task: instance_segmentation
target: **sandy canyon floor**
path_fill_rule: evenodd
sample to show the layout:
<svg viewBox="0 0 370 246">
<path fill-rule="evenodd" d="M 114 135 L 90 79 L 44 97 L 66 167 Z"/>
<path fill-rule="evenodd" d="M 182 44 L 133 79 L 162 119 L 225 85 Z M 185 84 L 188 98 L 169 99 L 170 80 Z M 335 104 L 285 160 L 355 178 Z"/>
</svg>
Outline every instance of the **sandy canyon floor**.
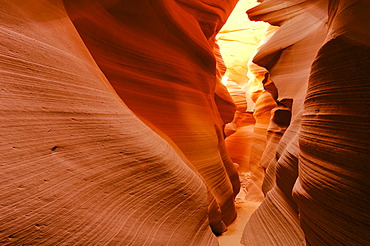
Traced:
<svg viewBox="0 0 370 246">
<path fill-rule="evenodd" d="M 251 173 L 241 173 L 240 175 L 241 187 L 240 191 L 236 198 L 236 203 L 237 211 L 238 215 L 235 221 L 229 226 L 227 231 L 217 238 L 218 239 L 220 246 L 241 246 L 240 240 L 242 236 L 244 228 L 247 222 L 252 214 L 258 207 L 262 201 L 253 201 L 248 199 L 249 196 L 247 195 L 248 191 L 247 188 L 251 182 L 250 177 Z"/>
</svg>

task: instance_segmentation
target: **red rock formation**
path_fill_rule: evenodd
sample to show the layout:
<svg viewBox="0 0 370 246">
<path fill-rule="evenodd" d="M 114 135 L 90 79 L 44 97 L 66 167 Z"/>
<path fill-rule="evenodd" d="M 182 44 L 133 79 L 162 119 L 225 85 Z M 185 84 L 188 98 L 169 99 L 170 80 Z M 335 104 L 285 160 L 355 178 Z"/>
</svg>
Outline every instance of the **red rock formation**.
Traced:
<svg viewBox="0 0 370 246">
<path fill-rule="evenodd" d="M 259 52 L 254 61 L 268 69 L 281 97 L 293 99 L 293 122 L 286 131 L 277 148 L 276 185 L 267 195 L 266 199 L 256 211 L 246 226 L 242 240 L 245 245 L 343 245 L 365 245 L 369 243 L 370 227 L 368 208 L 368 171 L 365 167 L 370 157 L 368 132 L 370 117 L 368 112 L 370 91 L 369 87 L 370 53 L 370 3 L 366 1 L 349 1 L 345 0 L 331 1 L 266 1 L 249 12 L 252 18 L 261 19 L 281 26 L 277 32 Z M 329 23 L 329 35 L 325 30 Z M 329 21 L 326 20 L 329 6 Z M 306 84 L 308 80 L 308 90 L 306 95 Z M 305 96 L 304 111 L 302 105 Z"/>
<path fill-rule="evenodd" d="M 254 95 L 257 97 L 254 114 L 253 115 L 256 121 L 253 131 L 252 140 L 252 145 L 249 160 L 249 169 L 252 175 L 250 184 L 249 184 L 247 196 L 249 196 L 250 200 L 258 201 L 262 201 L 264 197 L 262 193 L 262 182 L 264 175 L 264 169 L 260 166 L 260 162 L 265 148 L 267 143 L 267 130 L 271 116 L 271 110 L 276 107 L 276 103 L 269 92 L 264 91 Z"/>
<path fill-rule="evenodd" d="M 227 124 L 233 120 L 235 111 L 237 107 L 235 104 L 233 99 L 225 86 L 221 81 L 227 69 L 221 54 L 220 49 L 217 43 L 214 43 L 214 52 L 216 60 L 216 71 L 217 79 L 215 91 L 215 95 L 214 99 L 223 122 L 223 124 Z"/>
<path fill-rule="evenodd" d="M 369 181 L 370 137 L 369 133 L 370 112 L 370 74 L 370 2 L 359 0 L 350 1 L 346 0 L 329 1 L 329 34 L 325 43 L 321 48 L 312 66 L 302 123 L 299 142 L 300 147 L 299 170 L 299 177 L 294 189 L 300 212 L 300 224 L 305 233 L 308 244 L 313 245 L 369 245 L 370 236 L 369 195 Z"/>
<path fill-rule="evenodd" d="M 152 2 L 148 1 L 133 2 L 123 1 L 101 1 L 93 4 L 89 1 L 66 1 L 67 10 L 81 36 L 98 65 L 122 99 L 135 114 L 169 137 L 181 150 L 200 174 L 210 190 L 210 194 L 216 199 L 218 208 L 213 212 L 221 211 L 221 221 L 212 223 L 215 232 L 220 233 L 225 230 L 223 224 L 229 225 L 236 217 L 234 198 L 239 189 L 239 181 L 237 173 L 231 161 L 224 150 L 223 122 L 214 99 L 217 81 L 214 48 L 215 35 L 221 27 L 235 4 L 236 0 L 222 1 L 179 1 L 169 0 Z"/>
<path fill-rule="evenodd" d="M 0 187 L 2 191 L 0 202 L 0 244 L 9 245 L 218 245 L 209 227 L 218 235 L 236 217 L 233 199 L 239 188 L 238 176 L 225 147 L 223 127 L 233 116 L 234 105 L 220 80 L 223 71 L 221 59 L 216 54 L 215 37 L 237 0 L 220 1 L 172 0 L 155 1 L 89 0 L 38 0 L 20 1 L 0 0 L 0 118 Z M 370 232 L 368 179 L 370 103 L 370 2 L 362 0 L 267 0 L 248 13 L 256 20 L 261 19 L 281 27 L 255 57 L 254 62 L 264 68 L 265 90 L 255 94 L 256 103 L 253 147 L 249 143 L 248 167 L 261 174 L 262 166 L 275 175 L 271 180 L 265 200 L 246 225 L 242 241 L 246 245 L 368 245 Z M 251 122 L 251 114 L 241 110 L 237 128 Z M 281 103 L 293 101 L 293 106 L 279 105 L 270 112 L 276 100 Z M 254 180 L 256 191 L 262 185 Z"/>
<path fill-rule="evenodd" d="M 226 82 L 226 86 L 234 102 L 237 107 L 234 117 L 233 121 L 227 124 L 225 128 L 225 133 L 227 137 L 225 142 L 226 144 L 226 148 L 233 162 L 237 165 L 239 170 L 244 170 L 248 168 L 249 159 L 251 144 L 250 138 L 252 134 L 253 124 L 254 126 L 255 121 L 250 112 L 246 112 L 247 106 L 246 92 L 241 89 L 235 82 L 230 80 Z"/>
<path fill-rule="evenodd" d="M 188 161 L 170 140 L 166 141 L 140 121 L 126 106 L 117 95 L 91 56 L 67 15 L 61 1 L 0 1 L 0 71 L 1 75 L 0 132 L 1 139 L 0 152 L 0 186 L 2 191 L 0 221 L 0 243 L 6 245 L 175 245 L 216 245 L 217 241 L 209 228 L 207 208 L 207 189 L 197 174 L 189 168 Z M 124 72 L 133 80 L 120 80 L 121 83 L 133 83 L 139 79 L 150 79 L 158 83 L 158 91 L 153 89 L 146 97 L 149 103 L 153 101 L 159 91 L 163 92 L 161 85 L 171 86 L 164 77 L 174 75 L 185 79 L 184 84 L 192 83 L 194 88 L 186 87 L 181 95 L 188 99 L 197 98 L 196 102 L 210 104 L 212 94 L 202 94 L 198 91 L 209 90 L 211 85 L 198 83 L 208 73 L 186 74 L 198 68 L 195 64 L 187 63 L 179 64 L 183 61 L 165 45 L 161 54 L 173 60 L 171 70 L 165 70 L 165 63 L 148 61 L 146 72 L 133 68 Z M 220 185 L 226 194 L 219 203 L 229 208 L 225 216 L 226 224 L 233 218 L 231 185 L 226 176 L 219 153 L 215 158 L 198 162 L 219 162 L 217 171 L 226 179 L 218 183 L 219 177 L 213 173 L 208 174 L 211 180 Z M 201 120 L 195 122 L 200 137 L 185 136 L 181 125 L 171 126 L 173 121 L 167 120 L 172 129 L 191 140 L 211 139 L 217 147 L 218 140 L 214 133 L 199 126 L 215 128 L 209 121 L 202 125 Z M 164 119 L 177 119 L 180 111 L 184 115 L 212 115 L 212 119 L 216 118 L 210 108 L 203 107 L 192 101 L 186 107 L 180 108 Z M 168 93 L 161 95 L 165 99 L 161 105 L 145 104 L 141 110 L 154 113 L 160 110 L 161 106 L 173 110 L 175 106 L 171 100 L 180 95 Z M 206 141 L 193 142 L 193 156 L 201 157 L 200 150 L 211 156 L 216 153 L 214 145 L 208 152 Z M 149 37 L 142 50 L 150 59 L 151 50 L 157 50 L 156 41 L 147 29 Z M 136 29 L 127 40 L 135 44 L 144 43 L 134 38 L 143 34 Z M 154 67 L 163 71 L 162 75 L 150 73 Z M 119 28 L 107 25 L 107 29 L 119 32 Z M 94 15 L 97 9 L 93 8 L 85 11 Z M 130 48 L 126 54 L 129 58 L 134 51 Z M 132 90 L 133 98 L 138 96 L 138 91 Z M 186 77 L 199 78 L 194 83 Z M 195 55 L 181 51 L 186 57 Z M 212 57 L 203 50 L 204 57 Z M 95 14 L 96 20 L 103 21 Z M 112 57 L 119 53 L 118 48 Z M 141 58 L 138 52 L 135 57 Z M 186 111 L 189 106 L 192 110 Z"/>
<path fill-rule="evenodd" d="M 278 106 L 272 110 L 272 115 L 270 123 L 267 130 L 267 134 L 266 147 L 264 150 L 260 163 L 261 167 L 265 169 L 266 174 L 264 178 L 262 190 L 265 195 L 275 184 L 276 170 L 276 165 L 279 158 L 277 151 L 281 139 L 285 133 L 290 124 L 291 118 L 291 110 L 293 101 L 290 99 L 284 99 L 280 102 L 278 102 Z M 285 147 L 282 149 L 285 149 L 286 145 L 282 145 Z M 284 152 L 281 149 L 280 153 Z M 292 127 L 289 129 L 292 130 Z M 288 144 L 290 140 L 289 138 Z M 296 173 L 293 174 L 296 175 Z"/>
<path fill-rule="evenodd" d="M 242 241 L 246 245 L 305 245 L 303 230 L 299 226 L 297 205 L 293 201 L 291 194 L 293 186 L 298 174 L 297 170 L 299 149 L 297 135 L 300 125 L 300 112 L 303 107 L 303 101 L 306 91 L 310 66 L 326 35 L 325 22 L 325 1 L 302 1 L 298 2 L 274 1 L 267 0 L 248 12 L 251 19 L 256 20 L 263 20 L 280 27 L 259 51 L 254 58 L 253 62 L 267 69 L 273 82 L 278 91 L 272 94 L 277 95 L 277 100 L 282 102 L 286 101 L 290 102 L 281 113 L 287 112 L 283 115 L 274 115 L 279 112 L 279 107 L 275 108 L 270 127 L 270 131 L 266 149 L 260 164 L 267 169 L 266 181 L 263 186 L 265 192 L 274 187 L 267 195 L 265 200 L 252 216 L 245 228 Z M 286 129 L 289 124 L 291 115 L 293 123 Z M 255 232 L 259 231 L 258 237 Z M 281 226 L 285 230 L 280 230 Z"/>
</svg>

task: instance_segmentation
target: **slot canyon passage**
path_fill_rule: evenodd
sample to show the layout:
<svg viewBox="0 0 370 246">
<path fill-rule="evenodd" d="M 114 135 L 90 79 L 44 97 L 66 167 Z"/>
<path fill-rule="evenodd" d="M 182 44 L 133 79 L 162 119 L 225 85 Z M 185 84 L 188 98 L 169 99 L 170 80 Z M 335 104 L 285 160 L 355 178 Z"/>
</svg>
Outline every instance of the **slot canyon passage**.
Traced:
<svg viewBox="0 0 370 246">
<path fill-rule="evenodd" d="M 0 0 L 0 245 L 181 245 L 188 246 L 283 245 L 370 245 L 369 191 L 370 129 L 370 1 L 362 0 L 231 0 Z"/>
</svg>

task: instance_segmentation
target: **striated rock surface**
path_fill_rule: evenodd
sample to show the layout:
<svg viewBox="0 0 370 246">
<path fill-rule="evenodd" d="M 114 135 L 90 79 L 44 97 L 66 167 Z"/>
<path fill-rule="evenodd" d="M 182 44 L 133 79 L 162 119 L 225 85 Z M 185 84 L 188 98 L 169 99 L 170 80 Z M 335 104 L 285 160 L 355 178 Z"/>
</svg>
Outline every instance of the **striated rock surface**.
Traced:
<svg viewBox="0 0 370 246">
<path fill-rule="evenodd" d="M 227 69 L 221 54 L 219 46 L 216 41 L 214 48 L 214 52 L 216 60 L 216 71 L 217 79 L 214 98 L 217 106 L 218 111 L 221 117 L 224 124 L 227 124 L 233 120 L 235 112 L 238 107 L 235 103 L 227 88 L 223 83 L 223 77 Z M 225 130 L 225 125 L 224 126 L 224 132 Z"/>
<path fill-rule="evenodd" d="M 193 166 L 176 146 L 164 134 L 158 135 L 135 116 L 115 92 L 89 52 L 69 18 L 61 1 L 31 1 L 0 1 L 0 72 L 1 76 L 0 95 L 0 185 L 2 192 L 0 203 L 0 244 L 9 245 L 218 245 L 209 227 L 208 214 L 207 188 Z M 233 191 L 222 162 L 222 156 L 218 153 L 214 159 L 198 160 L 202 162 L 218 163 L 214 171 L 222 174 L 221 182 L 215 173 L 208 174 L 222 189 L 224 196 L 218 203 L 229 209 L 223 219 L 228 223 L 234 215 L 232 204 Z M 193 102 L 193 111 L 186 113 L 184 107 L 166 117 L 177 119 L 179 110 L 184 114 L 197 113 L 210 113 L 212 108 L 201 107 Z M 196 128 L 200 137 L 213 140 L 216 147 L 219 143 L 215 133 Z M 196 149 L 193 145 L 193 152 L 205 151 L 210 157 L 217 152 L 215 147 L 207 152 L 207 147 L 197 148 L 206 141 L 201 141 Z M 141 110 L 155 112 L 162 106 L 172 104 L 167 101 L 160 105 L 147 105 Z M 136 75 L 130 74 L 131 71 L 120 71 L 133 77 L 147 76 L 149 72 L 145 73 L 134 68 Z M 203 85 L 193 83 L 198 89 L 186 88 L 189 97 Z M 207 104 L 212 100 L 205 100 L 213 94 L 203 94 L 198 100 Z M 147 94 L 148 102 L 158 95 L 153 88 L 151 95 Z M 148 62 L 148 70 L 159 65 L 155 62 Z M 96 8 L 86 10 L 85 14 L 94 15 Z M 176 95 L 167 92 L 163 97 L 173 99 Z M 155 41 L 144 46 L 155 50 Z M 181 132 L 182 136 L 194 141 L 194 136 L 186 136 Z M 194 123 L 205 128 L 212 123 L 204 125 L 198 122 Z M 182 125 L 175 125 L 176 129 L 183 131 Z M 120 83 L 137 81 L 126 79 Z M 130 41 L 139 43 L 135 36 Z M 178 70 L 185 68 L 178 64 Z M 103 21 L 95 15 L 96 20 Z M 116 31 L 120 30 L 108 25 Z M 198 157 L 203 155 L 194 153 Z"/>
<path fill-rule="evenodd" d="M 351 1 L 342 0 L 338 1 L 329 1 L 329 34 L 325 43 L 321 48 L 313 64 L 306 98 L 299 141 L 300 148 L 299 169 L 299 177 L 293 191 L 300 210 L 300 224 L 305 233 L 308 244 L 313 245 L 368 245 L 370 238 L 369 193 L 369 178 L 370 140 L 369 129 L 370 115 L 369 111 L 370 105 L 370 40 L 369 36 L 370 24 L 370 2 L 357 0 Z"/>
<path fill-rule="evenodd" d="M 260 162 L 265 148 L 267 143 L 267 130 L 271 116 L 271 110 L 276 107 L 276 103 L 269 92 L 265 91 L 258 93 L 254 93 L 258 97 L 256 101 L 255 108 L 253 115 L 256 121 L 253 130 L 252 141 L 252 145 L 249 160 L 249 169 L 252 175 L 250 184 L 249 184 L 247 196 L 249 196 L 249 199 L 255 201 L 262 201 L 264 197 L 262 193 L 262 182 L 264 175 L 264 169 L 260 166 Z"/>
<path fill-rule="evenodd" d="M 368 210 L 369 188 L 367 164 L 370 156 L 368 129 L 370 120 L 368 109 L 370 105 L 369 96 L 370 47 L 369 30 L 370 3 L 366 1 L 350 1 L 344 0 L 330 1 L 266 1 L 249 11 L 250 18 L 267 21 L 272 24 L 281 26 L 275 34 L 258 52 L 254 61 L 268 70 L 278 91 L 278 100 L 293 99 L 292 123 L 287 129 L 276 148 L 276 161 L 272 160 L 261 163 L 268 168 L 266 177 L 272 179 L 265 183 L 265 192 L 269 190 L 265 200 L 252 216 L 245 228 L 241 243 L 250 245 L 367 245 L 370 237 L 370 220 Z M 276 172 L 275 186 L 271 186 Z"/>
<path fill-rule="evenodd" d="M 248 12 L 251 19 L 266 21 L 281 28 L 269 27 L 267 31 L 276 32 L 260 49 L 251 63 L 247 63 L 250 53 L 227 70 L 215 41 L 215 36 L 236 4 L 236 0 L 221 1 L 171 0 L 156 1 L 88 0 L 38 0 L 20 1 L 0 0 L 0 186 L 2 193 L 0 200 L 0 245 L 218 245 L 214 234 L 221 234 L 236 216 L 234 198 L 239 190 L 239 180 L 234 164 L 248 181 L 246 194 L 249 200 L 260 201 L 265 193 L 266 198 L 247 223 L 241 242 L 246 245 L 367 245 L 370 239 L 369 195 L 370 93 L 370 2 L 364 0 L 267 0 Z M 229 75 L 236 83 L 231 96 L 220 82 L 222 75 Z M 251 93 L 246 93 L 246 71 L 254 73 L 250 85 Z M 232 146 L 224 143 L 225 134 L 231 141 Z M 249 94 L 257 104 L 250 104 Z"/>
<path fill-rule="evenodd" d="M 299 150 L 298 145 L 298 132 L 300 124 L 300 117 L 296 121 L 292 122 L 282 137 L 280 136 L 285 130 L 273 132 L 271 127 L 267 136 L 269 137 L 267 141 L 265 152 L 269 150 L 273 152 L 276 156 L 271 161 L 268 168 L 262 188 L 265 193 L 273 188 L 266 196 L 259 208 L 254 212 L 245 227 L 241 243 L 244 245 L 305 245 L 305 237 L 303 232 L 299 225 L 297 205 L 293 201 L 290 193 L 297 177 L 298 154 Z M 263 156 L 261 160 L 261 165 L 266 157 L 268 156 Z"/>
<path fill-rule="evenodd" d="M 162 132 L 174 142 L 190 161 L 205 182 L 210 191 L 210 199 L 216 199 L 211 214 L 219 214 L 221 220 L 212 222 L 214 233 L 220 233 L 237 217 L 233 199 L 239 190 L 239 179 L 233 164 L 225 151 L 223 129 L 226 118 L 219 114 L 220 103 L 230 104 L 227 98 L 222 97 L 223 92 L 217 76 L 215 50 L 215 36 L 225 21 L 235 4 L 236 0 L 222 1 L 181 1 L 169 0 L 152 2 L 148 1 L 133 2 L 123 1 L 101 1 L 92 3 L 84 0 L 78 1 L 65 0 L 66 8 L 78 31 L 95 60 L 118 94 L 132 111 L 156 130 Z M 215 101 L 216 86 L 218 90 L 218 105 Z"/>
<path fill-rule="evenodd" d="M 279 159 L 279 154 L 277 151 L 278 147 L 284 146 L 285 150 L 286 145 L 279 145 L 281 139 L 290 125 L 291 117 L 292 99 L 284 99 L 280 102 L 278 102 L 278 106 L 272 110 L 272 116 L 267 130 L 267 134 L 266 147 L 261 158 L 260 166 L 265 169 L 265 175 L 263 183 L 262 188 L 263 193 L 265 194 L 275 185 L 276 169 L 277 160 Z M 288 142 L 290 142 L 291 138 L 288 138 Z M 292 130 L 293 126 L 288 129 Z M 299 122 L 298 124 L 298 130 L 299 128 Z M 282 151 L 279 152 L 282 153 Z"/>
<path fill-rule="evenodd" d="M 273 84 L 270 79 L 265 79 L 266 69 L 249 61 L 255 50 L 260 44 L 261 39 L 267 40 L 269 35 L 263 36 L 266 30 L 271 35 L 277 28 L 263 22 L 250 22 L 244 12 L 250 7 L 257 4 L 257 1 L 247 0 L 239 1 L 230 17 L 217 36 L 217 42 L 220 46 L 227 69 L 224 77 L 224 81 L 229 80 L 226 85 L 237 106 L 247 101 L 247 110 L 238 108 L 234 117 L 233 122 L 226 125 L 226 146 L 232 160 L 237 164 L 240 176 L 247 176 L 251 178 L 242 193 L 246 193 L 249 200 L 261 201 L 263 197 L 261 189 L 264 172 L 259 164 L 266 142 L 266 131 L 271 117 L 270 110 L 276 106 L 277 95 L 270 95 L 268 92 L 272 93 L 273 88 Z M 231 85 L 231 81 L 237 83 L 241 88 L 235 89 L 236 85 Z M 247 95 L 245 99 L 237 95 L 236 91 L 241 94 Z"/>
<path fill-rule="evenodd" d="M 252 61 L 268 70 L 268 83 L 275 86 L 267 90 L 277 99 L 278 106 L 274 109 L 267 133 L 266 150 L 261 158 L 260 165 L 267 170 L 263 187 L 266 198 L 262 204 L 251 217 L 245 228 L 242 239 L 243 245 L 305 245 L 305 236 L 299 224 L 298 209 L 292 198 L 292 189 L 298 175 L 298 157 L 299 153 L 298 140 L 298 134 L 300 127 L 300 119 L 309 76 L 310 67 L 317 52 L 326 37 L 325 19 L 326 15 L 325 8 L 328 4 L 324 1 L 272 1 L 267 0 L 247 12 L 252 20 L 264 20 L 271 24 L 280 26 L 273 35 L 259 50 Z M 260 234 L 257 238 L 256 231 Z"/>
<path fill-rule="evenodd" d="M 227 137 L 225 140 L 226 148 L 232 160 L 238 167 L 238 171 L 248 168 L 250 151 L 251 147 L 251 141 L 250 141 L 253 131 L 253 126 L 255 122 L 251 112 L 246 112 L 248 107 L 247 100 L 247 95 L 245 91 L 237 84 L 230 80 L 226 82 L 226 86 L 231 96 L 237 107 L 234 117 L 232 122 L 227 124 L 225 127 L 225 133 Z"/>
<path fill-rule="evenodd" d="M 270 77 L 278 91 L 278 95 L 277 100 L 289 99 L 293 99 L 293 104 L 292 111 L 293 117 L 301 110 L 306 93 L 310 67 L 315 56 L 326 36 L 326 8 L 327 4 L 326 0 L 302 1 L 272 1 L 266 0 L 266 1 L 247 12 L 252 20 L 261 20 L 266 21 L 273 25 L 279 25 L 280 27 L 266 43 L 260 49 L 254 58 L 253 62 L 267 69 L 270 73 Z"/>
<path fill-rule="evenodd" d="M 262 90 L 268 90 L 275 101 L 278 97 L 278 93 L 276 88 L 271 80 L 270 76 L 267 69 L 262 66 L 260 66 L 253 62 L 254 57 L 255 57 L 259 50 L 271 37 L 278 29 L 280 27 L 276 26 L 268 25 L 265 30 L 264 34 L 259 43 L 255 51 L 248 61 L 247 65 L 248 67 L 247 78 L 248 76 L 248 84 L 250 88 L 250 91 L 252 98 L 255 93 L 257 93 Z"/>
</svg>

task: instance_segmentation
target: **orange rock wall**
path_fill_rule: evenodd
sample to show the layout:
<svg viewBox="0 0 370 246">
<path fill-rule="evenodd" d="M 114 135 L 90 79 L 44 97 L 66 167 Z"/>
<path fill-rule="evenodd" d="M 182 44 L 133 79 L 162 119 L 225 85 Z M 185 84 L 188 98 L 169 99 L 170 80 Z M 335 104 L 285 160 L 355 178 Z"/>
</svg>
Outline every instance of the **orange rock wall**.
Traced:
<svg viewBox="0 0 370 246">
<path fill-rule="evenodd" d="M 268 128 L 268 140 L 265 151 L 260 163 L 266 170 L 266 175 L 262 188 L 266 196 L 264 201 L 251 217 L 244 230 L 242 241 L 243 245 L 306 245 L 305 234 L 299 224 L 298 208 L 291 195 L 293 186 L 298 176 L 298 156 L 299 152 L 298 141 L 298 133 L 300 128 L 303 105 L 303 100 L 305 96 L 311 64 L 326 35 L 325 20 L 325 1 L 301 1 L 301 3 L 281 1 L 266 1 L 247 12 L 252 20 L 262 20 L 267 21 L 271 24 L 281 26 L 276 31 L 259 50 L 254 58 L 253 62 L 267 69 L 271 80 L 276 87 L 277 91 L 273 93 L 280 105 L 273 110 L 273 115 Z M 319 11 L 321 6 L 323 10 Z"/>
<path fill-rule="evenodd" d="M 370 105 L 370 35 L 370 1 L 354 0 L 356 1 L 343 0 L 341 1 L 329 1 L 329 32 L 327 40 L 318 53 L 312 67 L 305 104 L 299 141 L 300 148 L 299 169 L 299 176 L 294 189 L 294 194 L 300 210 L 300 224 L 305 233 L 309 245 L 365 245 L 369 243 L 370 233 L 369 199 L 369 180 L 370 140 L 369 129 L 370 115 L 369 111 Z"/>
<path fill-rule="evenodd" d="M 168 136 L 185 155 L 204 180 L 210 190 L 211 200 L 216 198 L 216 207 L 212 207 L 213 213 L 221 212 L 219 221 L 212 221 L 214 232 L 219 233 L 225 230 L 224 226 L 229 224 L 237 217 L 233 199 L 239 189 L 239 181 L 237 173 L 229 157 L 225 152 L 222 127 L 224 122 L 217 108 L 222 108 L 222 95 L 220 91 L 217 106 L 215 100 L 215 92 L 218 81 L 214 51 L 215 47 L 215 35 L 225 21 L 235 4 L 235 0 L 225 1 L 182 1 L 166 0 L 152 2 L 102 1 L 93 4 L 89 1 L 65 1 L 69 15 L 93 57 L 118 94 L 133 112 L 155 129 Z M 230 104 L 226 98 L 224 104 L 228 109 Z"/>
<path fill-rule="evenodd" d="M 365 1 L 326 1 L 322 0 L 312 1 L 299 0 L 295 1 L 266 1 L 247 12 L 251 19 L 263 20 L 280 27 L 267 43 L 260 49 L 253 61 L 267 69 L 278 91 L 278 101 L 292 100 L 292 121 L 279 142 L 276 137 L 271 138 L 266 150 L 276 150 L 275 157 L 265 154 L 260 164 L 268 168 L 263 191 L 268 192 L 264 201 L 251 217 L 245 228 L 242 240 L 243 245 L 365 245 L 369 238 L 369 213 L 365 210 L 369 184 L 366 180 L 369 173 L 365 166 L 369 159 L 368 126 L 364 123 L 369 121 L 368 107 L 370 92 L 367 85 L 370 80 L 368 75 L 369 67 L 369 3 Z"/>
<path fill-rule="evenodd" d="M 83 0 L 38 0 L 20 1 L 0 0 L 0 186 L 2 193 L 0 200 L 0 245 L 218 245 L 213 233 L 221 234 L 236 216 L 234 197 L 239 189 L 238 175 L 225 147 L 223 127 L 232 118 L 235 105 L 219 80 L 223 73 L 222 60 L 217 54 L 215 36 L 236 4 L 234 0 L 225 1 L 167 0 L 133 2 L 118 0 L 93 1 Z M 245 131 L 254 145 L 243 143 L 250 155 L 239 158 L 260 171 L 265 167 L 269 180 L 265 181 L 266 198 L 247 223 L 242 239 L 244 245 L 367 245 L 370 233 L 368 178 L 370 103 L 369 73 L 370 69 L 370 3 L 364 0 L 266 0 L 249 12 L 250 18 L 281 26 L 274 35 L 258 52 L 253 61 L 268 70 L 275 89 L 257 92 L 254 118 L 244 112 L 236 126 L 256 120 L 253 131 Z M 256 191 L 263 185 L 253 181 Z"/>
<path fill-rule="evenodd" d="M 0 186 L 2 191 L 0 221 L 0 243 L 7 245 L 105 245 L 218 245 L 209 226 L 211 222 L 216 233 L 221 233 L 236 216 L 233 200 L 239 184 L 235 170 L 224 148 L 222 130 L 223 120 L 217 109 L 233 104 L 224 96 L 217 106 L 214 99 L 217 82 L 213 44 L 214 36 L 231 11 L 235 1 L 220 1 L 211 5 L 201 2 L 158 1 L 155 6 L 148 2 L 106 1 L 13 1 L 1 0 L 0 5 L 0 66 L 1 80 L 0 126 L 1 145 Z"/>
</svg>

